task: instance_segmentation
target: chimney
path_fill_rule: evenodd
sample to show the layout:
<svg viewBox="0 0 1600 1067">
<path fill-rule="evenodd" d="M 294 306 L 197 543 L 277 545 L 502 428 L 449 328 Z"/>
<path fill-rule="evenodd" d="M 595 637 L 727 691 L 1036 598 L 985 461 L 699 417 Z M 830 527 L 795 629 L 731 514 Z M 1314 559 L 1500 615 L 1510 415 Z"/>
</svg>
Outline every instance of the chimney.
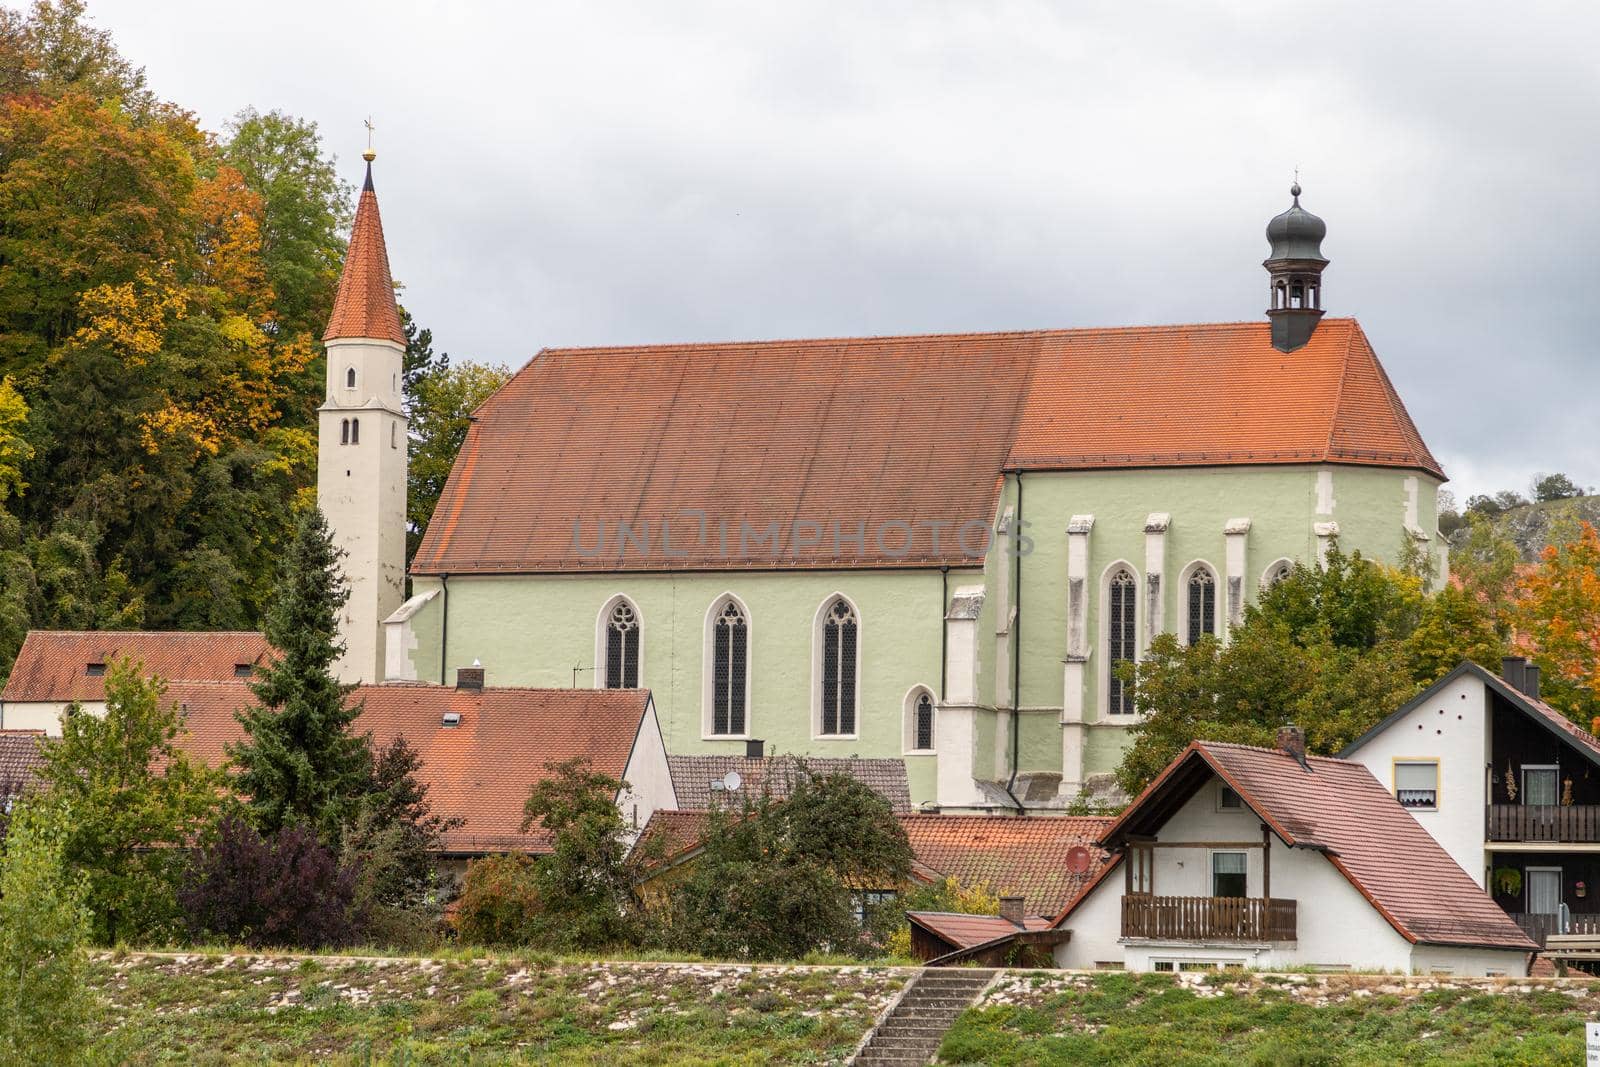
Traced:
<svg viewBox="0 0 1600 1067">
<path fill-rule="evenodd" d="M 1021 896 L 1001 896 L 999 900 L 999 916 L 1019 927 L 1025 927 L 1025 915 L 1024 910 L 1025 898 Z"/>
<path fill-rule="evenodd" d="M 485 669 L 475 661 L 472 667 L 458 668 L 456 686 L 457 690 L 480 691 L 484 688 L 485 674 Z"/>
<path fill-rule="evenodd" d="M 1525 692 L 1525 679 L 1524 675 L 1527 664 L 1526 658 L 1519 656 L 1507 656 L 1502 659 L 1502 677 L 1508 685 L 1520 692 Z"/>
<path fill-rule="evenodd" d="M 1293 724 L 1286 724 L 1278 729 L 1276 739 L 1278 747 L 1284 752 L 1292 757 L 1309 770 L 1306 758 L 1306 743 L 1303 729 Z"/>
<path fill-rule="evenodd" d="M 1540 699 L 1541 667 L 1529 661 L 1524 668 L 1524 679 L 1523 692 L 1529 697 L 1536 700 Z"/>
<path fill-rule="evenodd" d="M 764 739 L 746 739 L 745 746 L 745 754 L 746 758 L 759 759 L 764 757 Z"/>
</svg>

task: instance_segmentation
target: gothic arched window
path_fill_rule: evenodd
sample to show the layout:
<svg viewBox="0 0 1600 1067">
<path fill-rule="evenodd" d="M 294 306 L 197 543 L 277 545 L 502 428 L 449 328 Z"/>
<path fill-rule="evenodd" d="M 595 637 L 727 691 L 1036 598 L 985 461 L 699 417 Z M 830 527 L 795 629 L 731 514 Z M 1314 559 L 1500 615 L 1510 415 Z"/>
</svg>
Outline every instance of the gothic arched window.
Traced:
<svg viewBox="0 0 1600 1067">
<path fill-rule="evenodd" d="M 1108 712 L 1113 715 L 1128 715 L 1134 712 L 1133 698 L 1128 686 L 1118 675 L 1118 667 L 1121 663 L 1134 661 L 1136 654 L 1136 614 L 1137 584 L 1132 573 L 1127 568 L 1119 568 L 1109 576 L 1107 594 L 1107 616 L 1106 679 L 1108 699 Z"/>
<path fill-rule="evenodd" d="M 356 385 L 356 371 L 354 367 L 349 367 L 346 373 L 346 387 L 353 389 Z"/>
<path fill-rule="evenodd" d="M 1263 592 L 1268 590 L 1289 576 L 1293 568 L 1293 562 L 1287 559 L 1281 559 L 1270 565 L 1262 575 L 1261 588 Z"/>
<path fill-rule="evenodd" d="M 910 752 L 930 752 L 934 750 L 935 738 L 935 705 L 933 696 L 928 689 L 920 686 L 908 693 L 906 704 L 905 751 Z"/>
<path fill-rule="evenodd" d="M 824 735 L 852 735 L 856 733 L 857 707 L 857 666 L 858 622 L 854 608 L 842 597 L 835 597 L 824 611 L 822 624 L 821 701 L 819 734 Z"/>
<path fill-rule="evenodd" d="M 350 438 L 349 443 L 352 445 L 359 445 L 359 419 L 350 419 Z"/>
<path fill-rule="evenodd" d="M 350 442 L 350 419 L 343 419 L 341 422 L 341 445 L 348 445 Z"/>
<path fill-rule="evenodd" d="M 1193 645 L 1206 635 L 1216 635 L 1216 581 L 1214 573 L 1205 564 L 1194 567 L 1187 580 L 1187 595 L 1186 636 L 1188 644 Z"/>
<path fill-rule="evenodd" d="M 606 620 L 605 672 L 604 684 L 607 689 L 634 688 L 639 687 L 639 669 L 641 629 L 637 613 L 631 604 L 624 600 L 618 600 L 612 608 Z"/>
<path fill-rule="evenodd" d="M 748 683 L 748 620 L 739 605 L 730 598 L 718 609 L 712 621 L 711 694 L 711 734 L 742 736 L 746 731 L 746 718 Z"/>
</svg>

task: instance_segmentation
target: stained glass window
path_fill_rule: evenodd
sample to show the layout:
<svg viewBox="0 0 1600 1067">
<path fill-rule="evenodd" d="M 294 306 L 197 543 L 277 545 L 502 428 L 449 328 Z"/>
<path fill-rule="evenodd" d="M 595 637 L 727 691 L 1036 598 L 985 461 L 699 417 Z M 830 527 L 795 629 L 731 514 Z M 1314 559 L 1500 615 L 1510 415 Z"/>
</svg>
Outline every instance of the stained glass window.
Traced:
<svg viewBox="0 0 1600 1067">
<path fill-rule="evenodd" d="M 639 651 L 641 632 L 638 617 L 632 605 L 620 600 L 613 608 L 607 620 L 605 672 L 605 688 L 637 688 L 639 684 Z"/>
<path fill-rule="evenodd" d="M 1207 567 L 1199 567 L 1188 578 L 1187 642 L 1193 646 L 1203 635 L 1215 635 L 1216 580 L 1212 572 Z"/>
<path fill-rule="evenodd" d="M 742 735 L 746 729 L 747 653 L 748 627 L 746 618 L 736 603 L 729 600 L 717 615 L 713 627 L 712 734 Z"/>
<path fill-rule="evenodd" d="M 850 735 L 856 733 L 856 670 L 857 620 L 853 608 L 842 598 L 836 598 L 826 611 L 823 628 L 822 691 L 821 733 L 825 735 Z"/>
<path fill-rule="evenodd" d="M 1108 710 L 1112 715 L 1125 715 L 1134 713 L 1133 697 L 1126 684 L 1118 675 L 1117 668 L 1120 663 L 1132 661 L 1136 654 L 1136 581 L 1128 570 L 1119 570 L 1111 576 L 1109 584 L 1108 608 L 1109 616 L 1107 662 Z"/>
<path fill-rule="evenodd" d="M 919 750 L 931 750 L 934 746 L 934 706 L 930 693 L 923 691 L 917 695 L 914 713 L 914 749 Z"/>
</svg>

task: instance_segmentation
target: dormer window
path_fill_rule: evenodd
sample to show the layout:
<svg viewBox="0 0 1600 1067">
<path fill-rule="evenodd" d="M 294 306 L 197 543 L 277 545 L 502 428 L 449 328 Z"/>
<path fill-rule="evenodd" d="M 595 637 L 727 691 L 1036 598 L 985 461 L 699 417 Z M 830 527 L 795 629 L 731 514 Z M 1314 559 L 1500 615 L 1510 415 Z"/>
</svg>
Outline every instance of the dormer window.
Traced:
<svg viewBox="0 0 1600 1067">
<path fill-rule="evenodd" d="M 100 677 L 105 675 L 106 671 L 106 664 L 103 662 L 90 662 L 86 664 L 86 675 L 90 677 Z"/>
<path fill-rule="evenodd" d="M 356 387 L 356 372 L 355 368 L 351 367 L 346 370 L 346 388 L 353 389 Z"/>
<path fill-rule="evenodd" d="M 234 676 L 237 678 L 250 678 L 253 674 L 253 665 L 249 663 L 238 663 L 234 665 Z"/>
</svg>

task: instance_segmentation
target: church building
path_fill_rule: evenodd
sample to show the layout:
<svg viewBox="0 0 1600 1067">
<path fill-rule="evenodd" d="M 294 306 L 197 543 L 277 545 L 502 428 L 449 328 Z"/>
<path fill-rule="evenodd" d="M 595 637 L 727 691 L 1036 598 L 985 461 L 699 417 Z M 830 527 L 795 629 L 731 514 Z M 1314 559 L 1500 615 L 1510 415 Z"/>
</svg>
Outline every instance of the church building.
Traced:
<svg viewBox="0 0 1600 1067">
<path fill-rule="evenodd" d="M 1259 591 L 1294 566 L 1316 565 L 1332 543 L 1393 563 L 1420 551 L 1447 568 L 1436 526 L 1436 490 L 1444 478 L 1355 320 L 1323 317 L 1324 222 L 1294 202 L 1268 224 L 1268 308 L 1264 322 L 542 350 L 479 409 L 403 587 L 406 429 L 398 384 L 403 347 L 369 163 L 328 341 L 328 397 L 322 409 L 318 491 L 354 589 L 344 617 L 346 680 L 453 683 L 456 669 L 480 664 L 491 686 L 649 688 L 669 754 L 740 754 L 764 741 L 766 753 L 905 759 L 912 803 L 955 812 L 1061 808 L 1106 782 L 1141 711 L 1115 673 L 1161 633 L 1225 639 Z"/>
</svg>

